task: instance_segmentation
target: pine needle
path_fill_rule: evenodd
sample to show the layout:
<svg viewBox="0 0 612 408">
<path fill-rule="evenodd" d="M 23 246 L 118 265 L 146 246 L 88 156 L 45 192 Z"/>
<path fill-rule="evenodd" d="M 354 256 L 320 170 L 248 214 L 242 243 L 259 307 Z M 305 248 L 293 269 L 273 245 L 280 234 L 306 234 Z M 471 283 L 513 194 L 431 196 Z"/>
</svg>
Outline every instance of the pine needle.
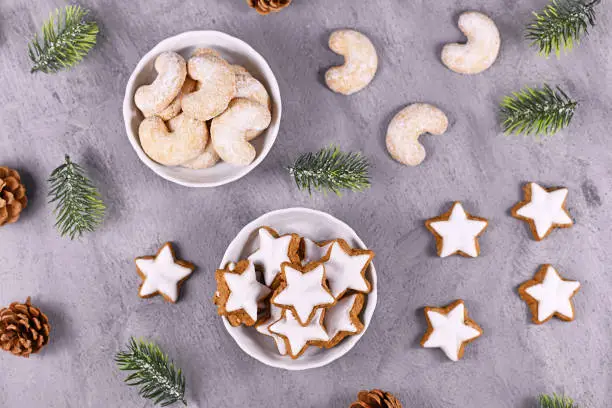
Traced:
<svg viewBox="0 0 612 408">
<path fill-rule="evenodd" d="M 29 56 L 33 64 L 31 72 L 40 71 L 46 73 L 54 73 L 78 64 L 96 43 L 99 30 L 96 22 L 84 20 L 89 11 L 78 6 L 66 6 L 64 10 L 56 9 L 55 13 L 51 13 L 48 20 L 44 24 L 42 28 L 42 41 L 37 34 L 28 46 Z"/>
<path fill-rule="evenodd" d="M 539 400 L 539 404 L 540 408 L 578 408 L 571 398 L 563 396 L 559 396 L 555 394 L 551 395 L 553 396 L 547 395 L 540 395 Z"/>
<path fill-rule="evenodd" d="M 115 358 L 118 368 L 123 371 L 133 371 L 125 380 L 127 385 L 140 387 L 139 394 L 144 398 L 154 400 L 154 404 L 160 404 L 164 407 L 180 401 L 186 406 L 185 393 L 185 379 L 181 369 L 175 367 L 174 363 L 169 361 L 169 357 L 156 345 L 150 342 L 145 342 L 131 338 L 127 351 L 120 351 Z"/>
<path fill-rule="evenodd" d="M 297 186 L 300 190 L 307 190 L 311 195 L 314 190 L 326 193 L 331 191 L 340 196 L 343 189 L 354 191 L 362 191 L 370 187 L 370 183 L 368 171 L 369 164 L 366 158 L 359 153 L 346 153 L 341 151 L 334 145 L 314 153 L 308 153 L 300 155 L 292 166 L 288 166 L 288 171 L 294 179 Z"/>
<path fill-rule="evenodd" d="M 573 117 L 577 102 L 572 100 L 557 86 L 555 91 L 546 84 L 541 88 L 533 88 L 527 87 L 522 90 L 504 98 L 501 104 L 501 112 L 502 128 L 506 134 L 514 133 L 519 134 L 551 135 L 569 125 Z"/>
<path fill-rule="evenodd" d="M 50 187 L 49 197 L 51 198 L 50 203 L 58 202 L 54 212 L 57 218 L 56 225 L 62 237 L 67 235 L 72 239 L 79 237 L 85 232 L 92 232 L 101 224 L 105 213 L 105 206 L 97 189 L 86 176 L 82 168 L 77 164 L 71 161 L 67 154 L 64 163 L 52 172 L 49 179 Z"/>
<path fill-rule="evenodd" d="M 562 50 L 566 52 L 572 49 L 574 45 L 579 43 L 582 37 L 588 35 L 588 28 L 595 25 L 595 6 L 599 4 L 602 0 L 593 0 L 589 2 L 582 0 L 551 0 L 551 3 L 539 13 L 534 12 L 534 19 L 531 24 L 527 26 L 525 36 L 531 42 L 530 46 L 535 46 L 539 49 L 539 53 L 548 57 L 552 51 L 559 57 Z"/>
</svg>

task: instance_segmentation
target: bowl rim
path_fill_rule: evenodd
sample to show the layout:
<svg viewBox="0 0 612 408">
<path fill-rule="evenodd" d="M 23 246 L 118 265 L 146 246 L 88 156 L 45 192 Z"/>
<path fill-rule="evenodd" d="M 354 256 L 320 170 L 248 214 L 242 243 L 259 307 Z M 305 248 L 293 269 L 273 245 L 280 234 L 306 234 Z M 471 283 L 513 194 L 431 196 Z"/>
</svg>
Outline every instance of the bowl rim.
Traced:
<svg viewBox="0 0 612 408">
<path fill-rule="evenodd" d="M 242 342 L 237 330 L 231 326 L 226 317 L 222 315 L 222 320 L 226 330 L 243 352 L 260 362 L 271 367 L 285 369 L 291 371 L 298 371 L 322 367 L 329 364 L 345 355 L 356 345 L 367 330 L 370 324 L 377 305 L 378 289 L 377 273 L 373 261 L 369 265 L 372 286 L 372 290 L 367 296 L 366 304 L 363 310 L 363 320 L 364 328 L 362 332 L 346 339 L 334 348 L 339 352 L 335 353 L 329 352 L 333 349 L 323 351 L 328 352 L 326 357 L 317 362 L 305 363 L 296 366 L 293 359 L 288 358 L 281 360 L 270 360 L 263 358 L 250 350 L 248 346 Z M 244 233 L 250 233 L 261 224 L 261 220 L 265 218 L 283 215 L 288 213 L 295 212 L 320 216 L 338 224 L 343 227 L 356 243 L 363 248 L 368 248 L 351 226 L 341 220 L 326 212 L 303 207 L 291 207 L 270 211 L 258 217 L 243 227 L 232 240 L 226 250 L 219 266 L 220 270 L 230 261 L 229 254 L 233 249 L 236 238 Z"/>
<path fill-rule="evenodd" d="M 238 38 L 223 32 L 214 30 L 196 30 L 184 32 L 167 38 L 158 43 L 140 59 L 131 74 L 126 85 L 122 109 L 123 119 L 127 137 L 140 160 L 150 169 L 162 178 L 180 185 L 197 188 L 221 186 L 240 179 L 249 173 L 265 159 L 275 142 L 279 132 L 282 115 L 282 100 L 277 79 L 266 59 L 248 43 Z M 135 81 L 137 76 L 143 69 L 145 65 L 169 43 L 179 41 L 183 38 L 202 37 L 219 37 L 236 44 L 241 48 L 248 51 L 248 58 L 256 61 L 262 72 L 270 92 L 270 96 L 273 103 L 276 119 L 266 131 L 265 137 L 270 138 L 271 142 L 268 146 L 264 146 L 259 154 L 252 163 L 237 170 L 235 174 L 213 182 L 200 182 L 188 181 L 181 178 L 164 173 L 158 169 L 161 165 L 150 159 L 142 149 L 136 135 L 131 128 L 131 118 L 134 111 L 132 104 L 135 88 Z M 198 46 L 195 42 L 192 46 Z"/>
</svg>

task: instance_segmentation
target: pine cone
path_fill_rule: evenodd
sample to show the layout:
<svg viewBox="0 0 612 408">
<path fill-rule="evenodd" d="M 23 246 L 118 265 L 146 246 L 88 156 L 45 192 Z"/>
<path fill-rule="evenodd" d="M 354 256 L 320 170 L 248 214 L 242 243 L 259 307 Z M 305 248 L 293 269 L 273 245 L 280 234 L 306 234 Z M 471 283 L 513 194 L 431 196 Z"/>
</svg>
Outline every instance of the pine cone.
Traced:
<svg viewBox="0 0 612 408">
<path fill-rule="evenodd" d="M 369 391 L 360 391 L 358 394 L 357 400 L 350 405 L 350 408 L 402 408 L 402 405 L 396 397 L 389 393 L 381 390 L 376 389 Z"/>
<path fill-rule="evenodd" d="M 17 356 L 27 357 L 31 354 L 37 353 L 48 343 L 49 339 L 50 327 L 47 316 L 36 307 L 31 305 L 30 296 L 24 304 L 17 302 L 12 303 L 9 307 L 0 309 L 0 348 L 10 352 Z"/>
<path fill-rule="evenodd" d="M 20 214 L 27 204 L 26 190 L 17 171 L 4 167 L 0 167 L 0 226 L 10 223 L 16 222 L 19 218 Z"/>
<path fill-rule="evenodd" d="M 278 12 L 282 9 L 290 5 L 292 0 L 246 0 L 249 6 L 255 9 L 258 13 L 262 15 L 266 15 L 272 12 Z"/>
</svg>

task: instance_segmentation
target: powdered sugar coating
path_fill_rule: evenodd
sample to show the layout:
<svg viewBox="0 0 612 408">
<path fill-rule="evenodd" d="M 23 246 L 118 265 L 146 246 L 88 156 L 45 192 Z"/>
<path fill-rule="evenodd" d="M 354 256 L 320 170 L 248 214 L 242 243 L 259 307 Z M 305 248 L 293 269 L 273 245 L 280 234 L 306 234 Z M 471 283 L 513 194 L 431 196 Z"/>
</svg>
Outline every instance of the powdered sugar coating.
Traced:
<svg viewBox="0 0 612 408">
<path fill-rule="evenodd" d="M 460 14 L 458 24 L 459 28 L 467 38 L 467 43 L 463 44 L 455 43 L 445 45 L 442 50 L 441 59 L 444 64 L 450 69 L 455 72 L 465 74 L 476 74 L 482 72 L 490 67 L 495 61 L 500 50 L 501 40 L 499 31 L 493 20 L 484 14 L 477 12 L 471 11 Z"/>
<path fill-rule="evenodd" d="M 134 97 L 134 101 L 137 107 L 141 110 L 145 117 L 149 117 L 164 110 L 178 95 L 184 83 L 187 73 L 186 62 L 182 56 L 174 52 L 164 52 L 158 56 L 155 62 L 155 68 L 158 73 L 157 77 L 152 84 L 139 87 L 136 92 Z"/>
<path fill-rule="evenodd" d="M 339 30 L 332 33 L 329 40 L 329 46 L 331 50 L 345 57 L 345 63 L 341 66 L 331 68 L 326 72 L 325 79 L 329 88 L 335 92 L 347 95 L 357 92 L 366 87 L 373 79 L 376 73 L 378 65 L 378 59 L 376 50 L 368 37 L 354 30 Z"/>
<path fill-rule="evenodd" d="M 236 81 L 234 73 L 229 63 L 215 53 L 211 52 L 204 53 L 200 53 L 190 58 L 187 67 L 189 75 L 198 82 L 198 90 L 185 96 L 182 101 L 182 108 L 184 112 L 197 119 L 203 121 L 207 121 L 219 115 L 226 110 L 231 99 L 235 97 L 236 91 Z"/>
<path fill-rule="evenodd" d="M 182 114 L 170 120 L 170 127 L 175 130 L 170 132 L 162 119 L 156 116 L 143 120 L 139 127 L 139 137 L 141 145 L 145 153 L 153 160 L 161 164 L 168 166 L 176 166 L 195 158 L 204 150 L 208 137 L 208 131 L 205 123 Z"/>
<path fill-rule="evenodd" d="M 222 159 L 231 164 L 247 166 L 255 159 L 256 154 L 256 150 L 247 140 L 247 131 L 260 131 L 266 129 L 271 123 L 271 115 L 269 110 L 264 106 L 248 99 L 240 98 L 236 98 L 231 101 L 228 108 L 224 113 L 213 119 L 211 126 L 211 130 L 212 142 L 215 150 Z"/>
<path fill-rule="evenodd" d="M 447 129 L 448 125 L 448 120 L 445 114 L 439 109 L 432 105 L 420 103 L 416 103 L 408 106 L 395 115 L 388 127 L 386 139 L 387 150 L 394 159 L 406 165 L 415 166 L 421 163 L 426 158 L 426 153 L 425 149 L 418 139 L 421 134 L 425 133 L 429 133 L 437 135 L 443 134 Z"/>
</svg>

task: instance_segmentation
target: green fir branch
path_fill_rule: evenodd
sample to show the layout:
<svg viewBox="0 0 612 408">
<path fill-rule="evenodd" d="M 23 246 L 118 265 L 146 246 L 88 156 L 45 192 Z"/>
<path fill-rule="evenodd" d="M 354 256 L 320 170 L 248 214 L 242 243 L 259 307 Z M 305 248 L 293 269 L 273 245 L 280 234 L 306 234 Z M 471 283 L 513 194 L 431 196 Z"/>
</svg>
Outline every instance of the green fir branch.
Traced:
<svg viewBox="0 0 612 408">
<path fill-rule="evenodd" d="M 72 239 L 79 237 L 85 232 L 92 232 L 101 224 L 105 213 L 105 206 L 97 189 L 86 176 L 82 168 L 77 164 L 71 161 L 70 157 L 66 154 L 64 163 L 53 171 L 49 177 L 50 189 L 50 203 L 57 203 L 54 213 L 56 217 L 56 226 L 62 237 L 67 235 Z"/>
<path fill-rule="evenodd" d="M 176 368 L 173 362 L 169 361 L 169 357 L 156 345 L 150 342 L 145 342 L 131 338 L 127 351 L 120 351 L 115 358 L 118 368 L 123 371 L 133 371 L 125 380 L 127 385 L 140 387 L 139 393 L 143 398 L 154 400 L 154 404 L 160 404 L 164 407 L 180 401 L 186 406 L 185 393 L 185 378 L 180 368 Z"/>
<path fill-rule="evenodd" d="M 539 408 L 578 408 L 578 405 L 575 404 L 571 398 L 563 396 L 559 396 L 555 394 L 550 395 L 540 395 L 539 400 Z"/>
<path fill-rule="evenodd" d="M 42 40 L 37 34 L 28 46 L 29 56 L 33 64 L 31 72 L 40 71 L 46 73 L 54 73 L 71 67 L 79 63 L 88 52 L 95 46 L 99 30 L 96 22 L 84 20 L 89 11 L 78 6 L 66 6 L 64 10 L 56 9 L 55 13 L 51 13 L 48 20 L 44 24 L 42 28 Z"/>
<path fill-rule="evenodd" d="M 562 50 L 566 52 L 572 49 L 574 45 L 579 43 L 581 38 L 588 34 L 589 27 L 595 25 L 595 6 L 599 4 L 602 0 L 594 0 L 587 2 L 583 0 L 551 0 L 551 3 L 539 13 L 534 12 L 534 20 L 526 27 L 525 37 L 532 43 L 529 45 L 538 47 L 540 55 L 548 56 L 553 52 L 559 57 Z"/>
<path fill-rule="evenodd" d="M 519 134 L 551 135 L 569 125 L 573 117 L 577 102 L 572 100 L 557 86 L 555 91 L 546 84 L 541 88 L 535 88 L 527 87 L 522 90 L 504 98 L 500 106 L 501 112 L 502 128 L 506 134 L 514 133 Z"/>
<path fill-rule="evenodd" d="M 306 153 L 299 156 L 292 166 L 288 166 L 288 171 L 294 179 L 297 186 L 300 190 L 307 190 L 311 195 L 313 190 L 325 192 L 331 191 L 340 196 L 341 190 L 362 191 L 371 186 L 368 172 L 369 164 L 366 158 L 359 153 L 354 152 L 348 153 L 340 151 L 338 147 L 331 146 L 314 153 Z"/>
</svg>

